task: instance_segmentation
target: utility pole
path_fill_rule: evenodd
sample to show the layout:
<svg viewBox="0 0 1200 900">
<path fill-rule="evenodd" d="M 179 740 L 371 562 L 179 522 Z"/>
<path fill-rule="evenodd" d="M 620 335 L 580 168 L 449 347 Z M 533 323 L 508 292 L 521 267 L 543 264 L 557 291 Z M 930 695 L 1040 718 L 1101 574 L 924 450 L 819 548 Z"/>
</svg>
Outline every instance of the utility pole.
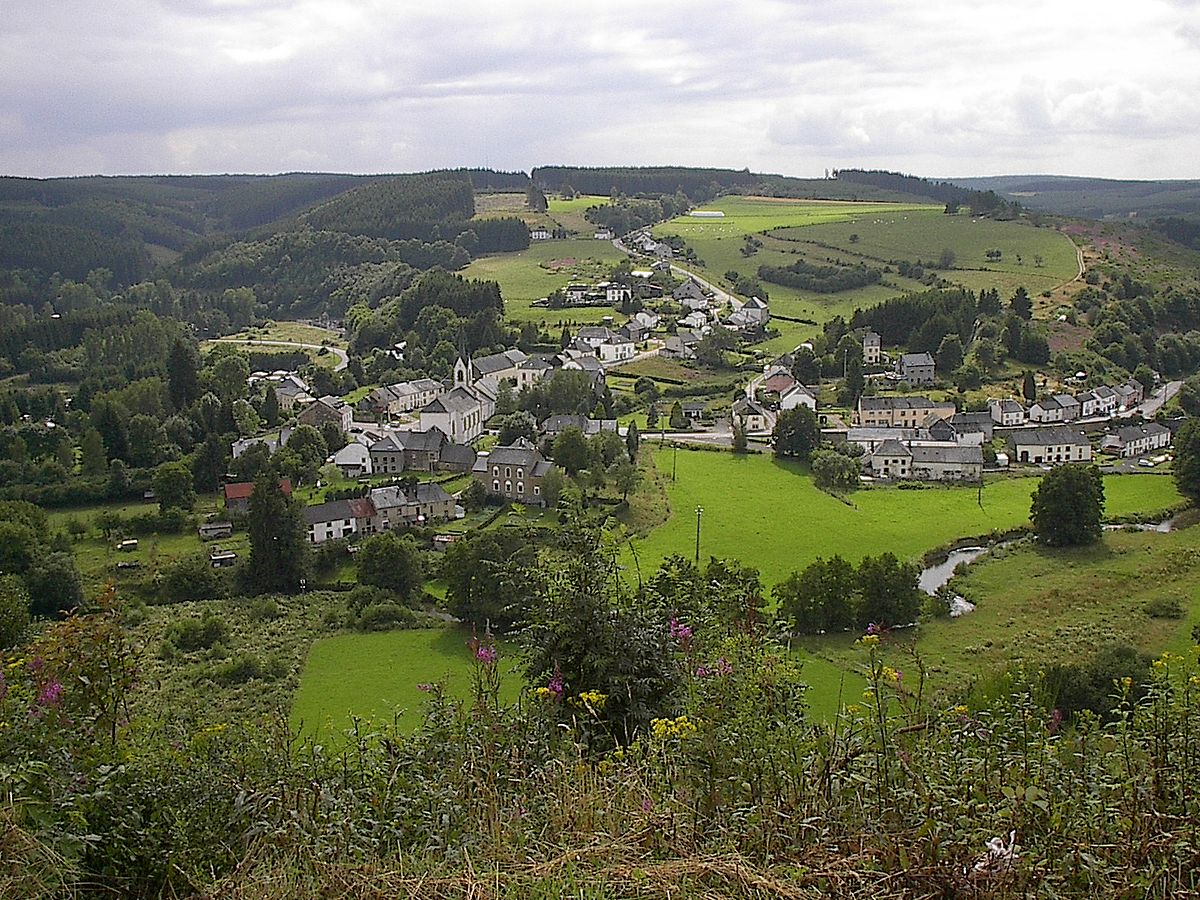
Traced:
<svg viewBox="0 0 1200 900">
<path fill-rule="evenodd" d="M 695 510 L 696 514 L 696 532 L 695 555 L 695 561 L 698 565 L 700 553 L 701 521 L 703 510 L 702 506 L 697 506 Z"/>
</svg>

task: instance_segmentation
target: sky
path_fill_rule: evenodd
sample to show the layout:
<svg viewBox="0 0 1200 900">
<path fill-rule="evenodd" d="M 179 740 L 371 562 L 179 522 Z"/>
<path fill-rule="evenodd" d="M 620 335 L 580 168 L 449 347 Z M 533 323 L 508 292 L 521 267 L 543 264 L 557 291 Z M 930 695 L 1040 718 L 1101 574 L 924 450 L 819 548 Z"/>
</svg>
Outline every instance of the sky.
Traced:
<svg viewBox="0 0 1200 900">
<path fill-rule="evenodd" d="M 1200 0 L 1009 0 L 997 4 L 962 0 L 798 0 L 660 0 L 649 2 L 566 0 L 419 3 L 403 0 L 6 0 L 0 6 L 0 174 L 43 177 L 63 175 L 317 171 L 376 173 L 468 166 L 527 171 L 537 165 L 706 165 L 814 177 L 831 168 L 883 168 L 931 177 L 1037 173 L 1127 178 L 1200 178 Z"/>
</svg>

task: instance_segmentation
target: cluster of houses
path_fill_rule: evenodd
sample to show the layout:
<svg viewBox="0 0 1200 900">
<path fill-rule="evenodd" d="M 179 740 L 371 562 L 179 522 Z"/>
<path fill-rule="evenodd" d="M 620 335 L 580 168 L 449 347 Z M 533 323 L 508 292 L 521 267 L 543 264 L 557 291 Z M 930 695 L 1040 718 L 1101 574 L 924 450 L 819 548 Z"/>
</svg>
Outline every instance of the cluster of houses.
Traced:
<svg viewBox="0 0 1200 900">
<path fill-rule="evenodd" d="M 1145 388 L 1140 382 L 1131 379 L 1114 387 L 1103 385 L 1077 395 L 1062 393 L 1048 395 L 1027 406 L 1013 398 L 989 400 L 989 410 L 995 422 L 1004 427 L 1019 427 L 1027 422 L 1046 424 L 1105 419 L 1130 411 L 1145 400 Z"/>
<path fill-rule="evenodd" d="M 404 527 L 419 526 L 452 520 L 458 513 L 458 507 L 453 497 L 441 485 L 430 482 L 410 483 L 372 488 L 365 497 L 331 501 L 305 507 L 303 513 L 309 541 L 315 545 L 331 539 L 347 539 L 357 535 L 370 535 Z"/>
</svg>

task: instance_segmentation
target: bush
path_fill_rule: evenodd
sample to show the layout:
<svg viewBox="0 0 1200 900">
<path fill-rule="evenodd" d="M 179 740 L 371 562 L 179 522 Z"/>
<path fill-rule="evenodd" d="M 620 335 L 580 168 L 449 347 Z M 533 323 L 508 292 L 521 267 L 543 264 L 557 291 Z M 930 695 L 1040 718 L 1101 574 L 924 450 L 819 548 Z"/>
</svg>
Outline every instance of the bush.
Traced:
<svg viewBox="0 0 1200 900">
<path fill-rule="evenodd" d="M 1146 614 L 1152 618 L 1177 620 L 1183 617 L 1184 611 L 1179 601 L 1173 598 L 1159 598 L 1148 603 L 1143 607 Z"/>
<path fill-rule="evenodd" d="M 163 603 L 176 603 L 190 601 L 217 599 L 224 596 L 226 588 L 225 582 L 220 573 L 212 567 L 208 559 L 202 554 L 197 553 L 180 559 L 167 565 L 159 577 L 159 596 Z"/>
<path fill-rule="evenodd" d="M 371 604 L 364 609 L 355 622 L 355 626 L 358 630 L 366 632 L 378 632 L 415 627 L 416 621 L 416 615 L 412 610 L 394 602 L 388 602 Z"/>
<path fill-rule="evenodd" d="M 229 634 L 228 626 L 222 618 L 210 612 L 200 619 L 191 618 L 174 623 L 167 629 L 166 641 L 179 650 L 186 652 L 212 648 L 216 644 L 225 642 Z"/>
<path fill-rule="evenodd" d="M 210 668 L 206 676 L 209 680 L 224 686 L 233 686 L 245 683 L 253 679 L 268 680 L 275 680 L 284 673 L 282 664 L 275 660 L 265 663 L 253 654 L 243 653 Z"/>
</svg>

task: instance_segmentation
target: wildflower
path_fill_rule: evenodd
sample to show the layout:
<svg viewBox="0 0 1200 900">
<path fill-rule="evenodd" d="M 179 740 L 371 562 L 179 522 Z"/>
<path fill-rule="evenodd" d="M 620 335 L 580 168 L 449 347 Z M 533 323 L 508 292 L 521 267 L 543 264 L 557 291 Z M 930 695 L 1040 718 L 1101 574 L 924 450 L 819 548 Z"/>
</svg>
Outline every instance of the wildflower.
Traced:
<svg viewBox="0 0 1200 900">
<path fill-rule="evenodd" d="M 877 646 L 880 642 L 880 638 L 878 634 L 874 633 L 869 633 L 858 639 L 858 643 L 866 647 L 872 647 Z"/>
<path fill-rule="evenodd" d="M 0 670 L 0 702 L 6 698 L 8 691 L 8 686 L 2 670 Z"/>
<path fill-rule="evenodd" d="M 534 689 L 533 694 L 538 700 L 548 700 L 555 695 L 553 693 L 547 686 L 540 686 Z"/>
<path fill-rule="evenodd" d="M 969 712 L 969 708 L 965 705 L 957 705 L 952 709 L 952 713 L 961 716 L 966 716 Z"/>
<path fill-rule="evenodd" d="M 1200 674 L 1193 674 L 1189 679 L 1189 684 L 1196 686 L 1200 686 Z M 2 698 L 1 694 L 0 698 Z"/>
<path fill-rule="evenodd" d="M 873 689 L 868 688 L 863 691 L 862 698 L 865 702 L 870 703 L 875 699 L 875 694 Z"/>
<path fill-rule="evenodd" d="M 698 733 L 698 726 L 685 714 L 674 719 L 662 718 L 652 720 L 651 727 L 653 736 L 661 740 L 672 738 L 684 739 Z"/>
<path fill-rule="evenodd" d="M 475 656 L 476 660 L 486 665 L 490 665 L 496 662 L 497 656 L 497 652 L 494 646 L 482 644 L 475 649 Z"/>
<path fill-rule="evenodd" d="M 883 627 L 873 622 L 868 624 L 866 631 L 866 635 L 873 635 L 877 636 L 883 634 Z"/>
<path fill-rule="evenodd" d="M 730 675 L 733 670 L 732 666 L 724 656 L 723 656 L 718 659 L 716 669 L 718 675 L 725 676 Z"/>
<path fill-rule="evenodd" d="M 677 617 L 672 617 L 669 623 L 669 628 L 670 636 L 682 646 L 687 646 L 693 636 L 693 629 L 689 626 L 679 621 Z"/>
<path fill-rule="evenodd" d="M 649 798 L 645 798 L 642 802 L 641 807 L 643 813 L 649 813 L 653 811 L 653 803 Z"/>
<path fill-rule="evenodd" d="M 44 665 L 43 659 L 39 656 L 35 656 L 28 661 L 27 666 L 28 671 L 33 674 L 40 672 Z"/>
<path fill-rule="evenodd" d="M 904 673 L 889 666 L 884 666 L 881 671 L 882 677 L 886 680 L 895 683 L 899 683 Z"/>
<path fill-rule="evenodd" d="M 696 668 L 694 673 L 696 677 L 702 678 L 706 677 L 711 674 L 709 669 L 704 665 L 702 664 Z"/>
<path fill-rule="evenodd" d="M 38 707 L 46 707 L 57 706 L 62 697 L 63 687 L 61 683 L 54 678 L 43 685 L 37 696 L 36 703 Z"/>
<path fill-rule="evenodd" d="M 594 712 L 603 708 L 607 699 L 607 695 L 595 690 L 590 690 L 580 694 L 578 699 L 585 707 Z"/>
<path fill-rule="evenodd" d="M 1060 730 L 1064 717 L 1061 709 L 1056 708 L 1052 710 L 1049 722 L 1048 721 L 1047 729 L 1050 734 L 1056 734 Z"/>
<path fill-rule="evenodd" d="M 846 712 L 851 715 L 856 715 L 860 714 L 862 710 L 861 707 L 856 704 L 851 704 L 846 707 Z"/>
<path fill-rule="evenodd" d="M 1123 688 L 1127 691 L 1132 688 L 1132 677 L 1127 676 L 1123 678 L 1122 677 L 1121 681 Z"/>
<path fill-rule="evenodd" d="M 546 687 L 549 692 L 554 695 L 555 699 L 561 699 L 564 693 L 565 688 L 561 673 L 556 665 L 554 673 L 551 678 Z"/>
</svg>

